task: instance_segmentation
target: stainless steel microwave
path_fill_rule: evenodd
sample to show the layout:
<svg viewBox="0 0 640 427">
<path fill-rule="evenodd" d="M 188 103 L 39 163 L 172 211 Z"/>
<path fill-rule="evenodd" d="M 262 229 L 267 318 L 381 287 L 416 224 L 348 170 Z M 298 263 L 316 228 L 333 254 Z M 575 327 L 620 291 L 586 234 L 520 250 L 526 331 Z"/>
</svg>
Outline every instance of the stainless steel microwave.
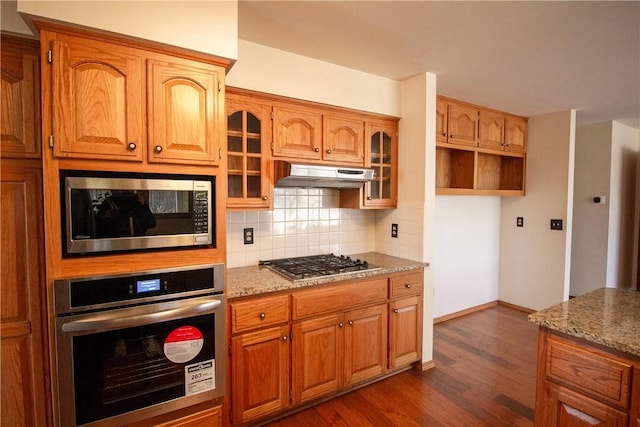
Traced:
<svg viewBox="0 0 640 427">
<path fill-rule="evenodd" d="M 215 236 L 215 177 L 196 177 L 172 175 L 110 173 L 111 172 L 61 171 L 60 179 L 62 206 L 63 254 L 67 256 L 118 251 L 135 251 L 164 248 L 204 246 L 214 244 Z"/>
</svg>

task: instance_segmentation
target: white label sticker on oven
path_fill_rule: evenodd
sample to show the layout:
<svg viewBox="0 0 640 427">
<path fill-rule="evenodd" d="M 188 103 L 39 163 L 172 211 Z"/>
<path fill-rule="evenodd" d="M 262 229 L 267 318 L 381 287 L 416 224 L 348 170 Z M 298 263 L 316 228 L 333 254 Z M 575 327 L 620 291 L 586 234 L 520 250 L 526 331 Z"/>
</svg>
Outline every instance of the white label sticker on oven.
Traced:
<svg viewBox="0 0 640 427">
<path fill-rule="evenodd" d="M 203 336 L 200 330 L 192 326 L 182 326 L 170 332 L 164 343 L 164 354 L 169 360 L 175 363 L 185 363 L 195 358 L 199 353 L 203 346 Z"/>
<path fill-rule="evenodd" d="M 215 389 L 215 359 L 212 359 L 185 366 L 185 395 L 190 395 L 206 391 Z"/>
</svg>

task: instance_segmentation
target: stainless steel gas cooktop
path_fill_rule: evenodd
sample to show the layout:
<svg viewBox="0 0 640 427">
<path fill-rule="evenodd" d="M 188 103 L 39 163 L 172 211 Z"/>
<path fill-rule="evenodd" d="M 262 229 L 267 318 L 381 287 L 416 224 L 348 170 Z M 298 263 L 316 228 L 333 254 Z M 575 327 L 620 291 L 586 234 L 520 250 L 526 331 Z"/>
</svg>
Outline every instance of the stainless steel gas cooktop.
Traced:
<svg viewBox="0 0 640 427">
<path fill-rule="evenodd" d="M 381 268 L 372 266 L 365 261 L 359 259 L 353 260 L 352 258 L 343 255 L 337 256 L 333 254 L 326 254 L 324 255 L 318 255 L 299 257 L 278 259 L 265 261 L 260 261 L 259 265 L 264 266 L 278 273 L 291 280 L 301 280 L 349 273 L 367 270 L 373 270 Z"/>
</svg>

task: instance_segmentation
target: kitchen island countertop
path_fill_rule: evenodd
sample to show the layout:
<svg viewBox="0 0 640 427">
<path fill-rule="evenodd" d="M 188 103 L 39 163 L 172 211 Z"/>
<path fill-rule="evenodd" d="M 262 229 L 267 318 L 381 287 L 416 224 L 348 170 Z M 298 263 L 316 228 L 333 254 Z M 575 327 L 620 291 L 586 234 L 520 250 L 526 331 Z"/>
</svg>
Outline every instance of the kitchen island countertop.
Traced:
<svg viewBox="0 0 640 427">
<path fill-rule="evenodd" d="M 429 265 L 428 263 L 415 261 L 386 255 L 374 252 L 351 254 L 350 258 L 366 260 L 370 265 L 381 268 L 372 270 L 365 270 L 356 272 L 294 281 L 287 279 L 265 267 L 253 266 L 231 268 L 227 270 L 227 285 L 226 294 L 228 298 L 233 298 L 286 290 L 347 280 L 369 278 L 381 275 L 420 269 Z"/>
<path fill-rule="evenodd" d="M 602 288 L 538 312 L 529 315 L 529 321 L 554 331 L 562 333 L 613 349 L 636 356 L 640 356 L 640 292 L 610 288 Z"/>
</svg>

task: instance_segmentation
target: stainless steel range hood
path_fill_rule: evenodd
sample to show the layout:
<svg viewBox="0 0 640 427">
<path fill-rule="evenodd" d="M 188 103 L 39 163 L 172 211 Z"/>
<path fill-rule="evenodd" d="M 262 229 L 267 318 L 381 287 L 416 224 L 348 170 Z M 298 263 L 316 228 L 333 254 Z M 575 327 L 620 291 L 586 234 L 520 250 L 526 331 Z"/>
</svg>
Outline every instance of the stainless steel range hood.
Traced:
<svg viewBox="0 0 640 427">
<path fill-rule="evenodd" d="M 372 169 L 348 167 L 337 166 L 315 165 L 293 163 L 279 160 L 274 160 L 275 183 L 279 187 L 333 188 L 360 188 L 365 182 L 370 181 L 374 178 L 374 172 Z"/>
</svg>

